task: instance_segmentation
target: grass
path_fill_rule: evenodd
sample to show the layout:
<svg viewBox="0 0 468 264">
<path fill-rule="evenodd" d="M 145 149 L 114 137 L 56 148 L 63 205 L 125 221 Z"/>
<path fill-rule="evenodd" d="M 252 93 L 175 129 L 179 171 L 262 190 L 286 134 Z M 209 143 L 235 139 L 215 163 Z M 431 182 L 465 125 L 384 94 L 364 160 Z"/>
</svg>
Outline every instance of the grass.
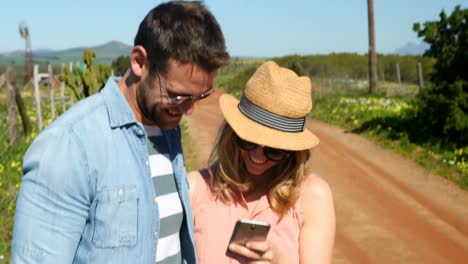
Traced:
<svg viewBox="0 0 468 264">
<path fill-rule="evenodd" d="M 5 93 L 0 93 L 0 226 L 2 227 L 0 230 L 0 263 L 9 263 L 10 256 L 14 216 L 16 201 L 21 181 L 22 173 L 22 158 L 27 149 L 37 135 L 36 114 L 34 107 L 34 101 L 32 97 L 32 93 L 30 89 L 25 89 L 21 91 L 28 115 L 31 121 L 33 131 L 28 135 L 21 134 L 19 141 L 13 145 L 9 145 L 9 140 L 7 114 L 5 103 Z M 52 122 L 50 106 L 44 103 L 41 105 L 43 116 L 43 125 L 45 127 Z M 59 116 L 62 108 L 60 100 L 56 100 L 56 115 Z M 44 98 L 48 95 L 49 90 L 45 88 L 42 89 Z M 18 128 L 21 132 L 21 120 L 18 115 Z M 58 99 L 59 94 L 57 90 L 56 95 Z"/>
<path fill-rule="evenodd" d="M 195 158 L 196 154 L 193 150 L 192 147 L 192 140 L 189 134 L 188 133 L 187 126 L 184 120 L 181 121 L 180 125 L 182 132 L 182 144 L 184 155 L 184 160 L 187 172 L 198 169 L 198 165 Z"/>
<path fill-rule="evenodd" d="M 0 262 L 7 262 L 10 256 L 12 235 L 14 214 L 15 210 L 15 204 L 19 189 L 22 175 L 22 157 L 30 143 L 37 133 L 33 132 L 28 136 L 21 137 L 19 142 L 14 145 L 9 145 L 9 137 L 6 131 L 6 114 L 3 108 L 0 112 L 2 119 L 0 127 L 1 138 L 0 163 L 0 226 L 2 227 L 0 230 Z"/>
<path fill-rule="evenodd" d="M 6 97 L 5 93 L 0 93 L 0 188 L 0 225 L 2 228 L 0 230 L 0 263 L 8 263 L 10 258 L 13 226 L 16 199 L 21 182 L 22 172 L 22 160 L 24 153 L 37 135 L 36 114 L 34 107 L 34 102 L 32 96 L 32 92 L 25 89 L 22 93 L 28 113 L 33 125 L 33 132 L 28 135 L 22 135 L 19 142 L 14 145 L 9 145 L 9 137 L 8 133 L 6 107 L 5 105 Z M 188 171 L 192 170 L 197 168 L 195 154 L 192 150 L 192 146 L 191 139 L 188 135 L 186 124 L 182 121 L 181 125 L 182 133 L 182 142 L 185 159 L 185 163 Z M 51 114 L 49 106 L 43 104 L 42 107 L 44 123 L 44 128 L 52 121 Z M 62 108 L 58 99 L 56 109 L 58 117 Z M 43 92 L 48 94 L 48 89 L 42 89 Z"/>
<path fill-rule="evenodd" d="M 10 256 L 15 207 L 16 200 L 21 182 L 22 172 L 22 158 L 27 149 L 37 135 L 36 114 L 31 91 L 26 91 L 22 92 L 29 116 L 33 125 L 33 132 L 28 135 L 22 135 L 19 142 L 14 145 L 9 145 L 9 139 L 7 123 L 7 118 L 5 102 L 6 95 L 0 92 L 0 187 L 0 225 L 2 228 L 0 230 L 0 263 L 9 263 Z M 195 154 L 192 150 L 192 146 L 191 139 L 188 135 L 186 124 L 182 121 L 181 125 L 182 133 L 182 142 L 185 159 L 185 163 L 188 171 L 192 170 L 197 168 Z M 52 121 L 50 109 L 47 105 L 42 105 L 44 124 L 44 128 Z M 58 99 L 56 108 L 57 112 L 58 117 L 62 108 Z M 48 93 L 47 89 L 42 90 Z"/>
<path fill-rule="evenodd" d="M 234 95 L 239 98 L 241 94 L 245 84 L 250 77 L 255 71 L 258 66 L 264 61 L 260 60 L 252 60 L 246 61 L 242 60 L 235 60 L 220 70 L 219 75 L 215 78 L 214 86 Z"/>
<path fill-rule="evenodd" d="M 367 92 L 367 82 L 360 80 L 329 80 L 312 78 L 314 93 L 313 97 L 314 101 L 311 117 L 346 128 L 369 138 L 384 147 L 391 149 L 412 160 L 436 174 L 443 176 L 455 182 L 464 189 L 468 189 L 468 146 L 460 148 L 451 148 L 437 140 L 427 141 L 421 141 L 417 130 L 409 129 L 418 125 L 413 122 L 414 107 L 411 99 L 418 89 L 416 85 L 408 84 L 401 85 L 389 82 L 379 82 L 377 95 L 369 96 Z M 0 264 L 9 262 L 11 247 L 15 203 L 19 188 L 22 175 L 21 168 L 22 158 L 27 148 L 37 134 L 31 89 L 25 89 L 22 93 L 26 96 L 24 100 L 34 129 L 30 135 L 21 137 L 20 142 L 12 146 L 9 143 L 5 104 L 6 98 L 5 93 L 0 93 L 0 227 Z M 241 61 L 236 61 L 221 70 L 215 82 L 215 86 L 223 89 L 239 97 L 242 93 L 245 83 L 254 71 L 263 62 L 259 60 L 252 60 L 247 62 Z M 182 122 L 182 143 L 185 156 L 185 163 L 188 171 L 198 168 L 186 124 Z M 43 106 L 44 126 L 52 121 L 50 111 L 47 106 Z M 56 110 L 61 111 L 60 102 L 57 101 Z M 42 90 L 47 93 L 47 89 Z"/>
<path fill-rule="evenodd" d="M 395 151 L 401 155 L 416 162 L 433 173 L 451 180 L 456 183 L 462 188 L 468 190 L 468 146 L 458 146 L 448 138 L 436 138 L 426 129 L 426 125 L 416 117 L 416 105 L 413 100 L 420 90 L 416 84 L 408 83 L 400 83 L 380 81 L 377 86 L 377 94 L 370 96 L 368 92 L 368 80 L 355 80 L 347 78 L 341 79 L 325 79 L 312 76 L 313 96 L 313 110 L 310 117 L 340 126 L 374 140 L 377 144 Z M 214 84 L 239 98 L 247 81 L 261 62 L 257 61 L 249 62 L 235 61 L 221 70 Z"/>
<path fill-rule="evenodd" d="M 462 189 L 468 190 L 468 146 L 453 147 L 460 144 L 452 143 L 449 138 L 436 138 L 420 128 L 426 127 L 415 115 L 417 109 L 414 100 L 419 91 L 417 84 L 379 81 L 377 85 L 377 94 L 369 96 L 368 80 L 355 80 L 347 78 L 341 79 L 328 79 L 312 77 L 313 97 L 313 110 L 310 117 L 343 127 L 367 137 L 383 147 L 394 150 L 401 155 L 416 162 L 433 173 L 451 180 L 459 185 Z M 215 85 L 239 98 L 247 81 L 262 61 L 252 61 L 246 62 L 239 60 L 233 62 L 221 70 L 215 81 Z"/>
<path fill-rule="evenodd" d="M 456 183 L 462 188 L 468 190 L 468 147 L 456 148 L 449 144 L 445 144 L 444 139 L 424 138 L 424 125 L 414 117 L 416 109 L 410 96 L 388 97 L 384 95 L 370 96 L 366 94 L 357 96 L 352 95 L 333 94 L 316 99 L 311 117 L 322 121 L 340 126 L 367 137 L 383 147 L 394 150 L 401 155 L 416 162 L 433 173 L 444 177 Z"/>
</svg>

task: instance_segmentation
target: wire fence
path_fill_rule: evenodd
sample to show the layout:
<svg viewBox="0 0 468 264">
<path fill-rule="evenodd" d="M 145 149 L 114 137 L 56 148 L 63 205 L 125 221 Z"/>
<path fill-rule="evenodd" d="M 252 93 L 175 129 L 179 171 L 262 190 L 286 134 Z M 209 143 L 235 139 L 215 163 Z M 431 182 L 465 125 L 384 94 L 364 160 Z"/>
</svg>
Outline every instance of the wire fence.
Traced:
<svg viewBox="0 0 468 264">
<path fill-rule="evenodd" d="M 51 92 L 49 84 L 43 84 L 38 87 L 39 94 L 38 101 L 41 109 L 40 116 L 37 111 L 37 107 L 34 89 L 31 85 L 23 87 L 17 87 L 16 92 L 18 92 L 21 96 L 27 118 L 31 127 L 31 131 L 27 134 L 24 128 L 22 116 L 20 115 L 18 105 L 9 108 L 7 105 L 8 101 L 7 90 L 0 86 L 0 227 L 0 256 L 8 256 L 10 251 L 15 207 L 22 176 L 22 159 L 28 147 L 37 134 L 73 104 L 72 98 L 68 93 L 64 93 L 57 84 Z M 15 144 L 11 142 L 11 138 L 10 131 L 14 130 L 9 127 L 8 109 L 16 109 L 16 127 L 18 140 Z M 38 125 L 39 115 L 43 121 L 43 125 L 40 129 Z"/>
<path fill-rule="evenodd" d="M 57 118 L 74 103 L 74 97 L 69 94 L 64 94 L 59 85 L 55 85 L 51 93 L 49 83 L 39 84 L 39 97 L 35 99 L 35 91 L 33 86 L 19 87 L 18 91 L 21 93 L 28 117 L 31 122 L 32 127 L 32 131 L 28 136 L 22 131 L 20 115 L 18 118 L 18 129 L 21 133 L 19 142 L 14 145 L 10 145 L 10 138 L 8 126 L 6 99 L 6 91 L 0 87 L 0 217 L 0 226 L 2 226 L 0 233 L 0 256 L 9 250 L 9 241 L 11 241 L 11 233 L 16 199 L 19 192 L 19 188 L 22 175 L 22 158 L 27 148 L 37 134 L 55 119 Z M 313 92 L 314 99 L 331 94 L 341 93 L 346 94 L 367 93 L 369 85 L 367 80 L 357 80 L 349 78 L 312 78 Z M 377 91 L 390 96 L 394 95 L 411 96 L 417 94 L 419 90 L 418 85 L 398 82 L 378 81 Z M 43 119 L 43 124 L 39 126 L 38 122 Z M 39 101 L 39 107 L 35 104 Z M 40 113 L 37 109 L 41 109 Z"/>
</svg>

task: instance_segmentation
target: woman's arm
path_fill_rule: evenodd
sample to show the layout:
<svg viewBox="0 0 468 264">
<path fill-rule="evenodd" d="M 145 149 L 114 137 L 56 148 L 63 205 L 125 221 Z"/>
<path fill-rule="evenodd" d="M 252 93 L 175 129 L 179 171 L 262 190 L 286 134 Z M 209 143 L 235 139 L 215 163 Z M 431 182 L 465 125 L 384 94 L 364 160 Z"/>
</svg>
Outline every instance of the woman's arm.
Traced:
<svg viewBox="0 0 468 264">
<path fill-rule="evenodd" d="M 190 198 L 192 205 L 194 202 L 194 198 L 196 185 L 198 178 L 202 177 L 199 171 L 191 171 L 187 173 L 187 174 L 189 185 L 189 190 Z"/>
<path fill-rule="evenodd" d="M 299 244 L 300 263 L 331 263 L 335 236 L 335 212 L 332 194 L 328 183 L 320 177 L 311 174 L 304 186 L 301 210 L 303 222 L 300 233 Z"/>
</svg>

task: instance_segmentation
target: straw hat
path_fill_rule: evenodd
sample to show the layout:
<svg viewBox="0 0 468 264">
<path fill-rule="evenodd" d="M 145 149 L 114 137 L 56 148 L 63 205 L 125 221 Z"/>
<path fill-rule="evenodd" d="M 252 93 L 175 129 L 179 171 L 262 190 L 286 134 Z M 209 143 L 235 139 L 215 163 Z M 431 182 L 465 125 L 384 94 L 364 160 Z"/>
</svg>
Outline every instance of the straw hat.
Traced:
<svg viewBox="0 0 468 264">
<path fill-rule="evenodd" d="M 238 136 L 245 140 L 269 147 L 295 151 L 309 149 L 319 144 L 319 139 L 305 127 L 305 121 L 312 108 L 311 82 L 309 78 L 304 76 L 300 77 L 291 70 L 278 66 L 274 61 L 267 61 L 259 67 L 246 84 L 243 96 L 240 101 L 230 94 L 223 95 L 220 99 L 220 106 L 227 123 L 231 126 Z"/>
</svg>

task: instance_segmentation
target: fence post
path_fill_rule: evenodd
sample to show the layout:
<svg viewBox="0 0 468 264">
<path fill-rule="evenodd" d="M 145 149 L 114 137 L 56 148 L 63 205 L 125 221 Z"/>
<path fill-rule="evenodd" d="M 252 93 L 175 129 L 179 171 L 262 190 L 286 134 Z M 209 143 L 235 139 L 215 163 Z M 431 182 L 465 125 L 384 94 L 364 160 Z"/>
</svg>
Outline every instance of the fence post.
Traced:
<svg viewBox="0 0 468 264">
<path fill-rule="evenodd" d="M 10 142 L 9 140 L 10 145 L 17 143 L 18 139 L 18 122 L 16 109 L 17 109 L 16 101 L 16 97 L 14 85 L 16 77 L 11 65 L 6 65 L 5 68 L 6 72 L 5 76 L 7 92 L 8 93 L 7 100 L 7 110 L 8 116 L 7 116 L 9 128 Z"/>
<path fill-rule="evenodd" d="M 42 131 L 43 124 L 42 115 L 40 98 L 39 83 L 40 79 L 39 74 L 39 69 L 37 64 L 35 64 L 34 67 L 34 78 L 33 76 L 34 84 L 34 89 L 35 103 L 36 107 L 37 119 L 38 131 Z"/>
<path fill-rule="evenodd" d="M 0 88 L 3 87 L 6 82 L 5 81 L 5 74 L 1 74 L 3 75 L 0 75 Z"/>
<path fill-rule="evenodd" d="M 418 75 L 418 79 L 419 87 L 420 89 L 424 88 L 424 82 L 423 77 L 422 66 L 421 62 L 418 62 L 417 65 Z"/>
<path fill-rule="evenodd" d="M 22 121 L 24 133 L 27 134 L 29 134 L 32 130 L 31 124 L 22 96 L 20 91 L 16 85 L 14 85 L 16 98 L 17 108 L 18 106 L 18 111 L 20 115 Z"/>
<path fill-rule="evenodd" d="M 319 94 L 319 98 L 323 97 L 322 96 L 323 83 L 323 79 L 320 79 L 320 83 Z"/>
<path fill-rule="evenodd" d="M 54 120 L 56 116 L 55 105 L 54 89 L 53 78 L 53 69 L 51 64 L 48 65 L 49 84 L 50 102 L 51 116 L 52 120 Z"/>
<path fill-rule="evenodd" d="M 399 84 L 399 88 L 401 92 L 402 87 L 401 82 L 400 70 L 399 63 L 396 63 L 396 70 L 397 76 L 397 80 Z"/>
<path fill-rule="evenodd" d="M 60 92 L 62 107 L 62 112 L 63 114 L 66 110 L 65 95 L 64 96 L 65 89 L 65 85 L 64 81 L 61 81 L 60 84 Z M 65 65 L 66 64 L 62 64 L 61 71 L 62 77 L 63 77 Z"/>
</svg>

